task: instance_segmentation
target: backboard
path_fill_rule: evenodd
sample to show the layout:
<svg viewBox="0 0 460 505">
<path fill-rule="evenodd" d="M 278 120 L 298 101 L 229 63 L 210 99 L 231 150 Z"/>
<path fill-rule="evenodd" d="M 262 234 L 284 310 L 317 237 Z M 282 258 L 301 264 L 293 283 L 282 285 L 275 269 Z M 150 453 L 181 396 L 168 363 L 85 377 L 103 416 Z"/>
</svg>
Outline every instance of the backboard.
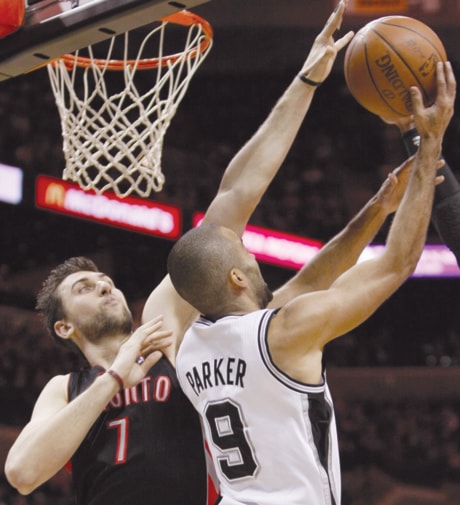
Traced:
<svg viewBox="0 0 460 505">
<path fill-rule="evenodd" d="M 26 73 L 62 55 L 107 39 L 115 35 L 131 31 L 175 12 L 205 3 L 210 0 L 186 0 L 182 2 L 162 0 L 43 0 L 26 5 L 25 23 L 21 28 L 0 40 L 0 81 Z"/>
</svg>

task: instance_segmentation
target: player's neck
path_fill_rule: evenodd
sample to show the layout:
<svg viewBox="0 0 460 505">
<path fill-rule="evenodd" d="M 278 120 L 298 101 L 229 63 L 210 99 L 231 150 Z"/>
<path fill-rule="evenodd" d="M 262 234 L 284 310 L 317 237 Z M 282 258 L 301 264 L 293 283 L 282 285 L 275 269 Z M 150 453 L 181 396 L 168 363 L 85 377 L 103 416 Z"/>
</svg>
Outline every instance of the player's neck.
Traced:
<svg viewBox="0 0 460 505">
<path fill-rule="evenodd" d="M 117 354 L 121 344 L 130 336 L 121 334 L 119 335 L 113 335 L 106 337 L 102 337 L 96 341 L 86 341 L 82 347 L 82 351 L 91 366 L 98 365 L 107 368 L 111 366 Z"/>
</svg>

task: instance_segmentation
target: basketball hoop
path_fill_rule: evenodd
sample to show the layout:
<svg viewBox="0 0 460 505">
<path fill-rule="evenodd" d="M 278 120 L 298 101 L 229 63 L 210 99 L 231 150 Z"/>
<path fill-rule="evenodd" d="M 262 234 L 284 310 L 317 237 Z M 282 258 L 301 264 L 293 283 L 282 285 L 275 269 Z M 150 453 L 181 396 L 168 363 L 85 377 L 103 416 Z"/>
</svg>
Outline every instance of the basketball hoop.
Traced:
<svg viewBox="0 0 460 505">
<path fill-rule="evenodd" d="M 49 77 L 61 120 L 64 153 L 66 164 L 63 174 L 63 179 L 77 182 L 83 190 L 95 190 L 98 194 L 110 189 L 121 198 L 133 193 L 145 197 L 162 190 L 165 180 L 161 163 L 164 136 L 194 74 L 211 49 L 213 32 L 209 23 L 197 15 L 186 11 L 181 11 L 161 19 L 141 37 L 133 47 L 132 40 L 136 34 L 127 32 L 119 36 L 115 35 L 107 41 L 102 59 L 97 54 L 98 47 L 89 46 L 84 57 L 80 51 L 62 56 L 47 65 Z M 171 42 L 165 35 L 175 27 L 181 30 L 182 40 L 179 51 L 165 52 Z M 143 57 L 153 49 L 158 56 L 151 58 Z M 121 36 L 123 44 L 115 44 Z M 175 37 L 172 46 L 178 42 Z"/>
</svg>

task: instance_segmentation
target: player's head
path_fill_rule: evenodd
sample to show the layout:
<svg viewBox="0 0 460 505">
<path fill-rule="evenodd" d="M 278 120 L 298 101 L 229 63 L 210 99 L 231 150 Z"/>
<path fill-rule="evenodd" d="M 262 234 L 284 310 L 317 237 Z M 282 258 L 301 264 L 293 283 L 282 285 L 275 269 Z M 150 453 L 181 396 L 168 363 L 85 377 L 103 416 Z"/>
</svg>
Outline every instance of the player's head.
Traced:
<svg viewBox="0 0 460 505">
<path fill-rule="evenodd" d="M 110 278 L 101 272 L 93 261 L 84 257 L 72 257 L 51 271 L 38 294 L 36 307 L 43 317 L 50 333 L 57 342 L 74 350 L 78 349 L 72 338 L 63 338 L 61 328 L 66 327 L 70 324 L 74 330 L 76 326 L 82 334 L 89 339 L 95 340 L 102 336 L 112 333 L 128 333 L 132 328 L 132 316 L 127 306 L 125 298 L 120 291 L 115 288 Z M 111 304 L 98 302 L 102 297 L 106 300 L 110 295 Z M 59 326 L 64 320 L 66 324 Z"/>
<path fill-rule="evenodd" d="M 272 294 L 269 290 L 261 274 L 259 266 L 253 255 L 246 250 L 240 237 L 231 230 L 221 226 L 204 224 L 186 233 L 173 247 L 168 258 L 168 271 L 172 282 L 179 294 L 199 311 L 213 320 L 236 310 L 240 313 L 251 308 L 264 308 L 272 298 Z M 247 300 L 252 301 L 252 306 L 248 307 Z"/>
</svg>

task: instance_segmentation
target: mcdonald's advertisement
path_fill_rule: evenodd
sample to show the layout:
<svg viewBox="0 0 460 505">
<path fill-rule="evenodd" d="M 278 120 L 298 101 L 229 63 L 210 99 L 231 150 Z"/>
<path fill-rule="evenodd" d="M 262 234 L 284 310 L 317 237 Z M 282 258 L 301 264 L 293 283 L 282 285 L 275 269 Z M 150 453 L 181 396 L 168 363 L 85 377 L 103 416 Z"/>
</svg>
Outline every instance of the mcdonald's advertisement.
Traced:
<svg viewBox="0 0 460 505">
<path fill-rule="evenodd" d="M 107 192 L 101 195 L 91 191 L 83 191 L 78 185 L 40 174 L 36 180 L 35 193 L 35 203 L 37 208 L 97 222 L 103 224 L 174 240 L 182 234 L 182 214 L 180 208 L 140 198 L 128 197 L 122 199 L 111 193 Z M 311 260 L 317 253 L 323 244 L 319 241 L 270 229 L 248 225 L 243 235 L 243 240 L 248 250 L 256 256 L 259 261 L 287 268 L 298 269 Z M 460 277 L 460 272 L 454 255 L 444 244 L 426 244 L 413 277 Z M 370 245 L 364 251 L 359 261 L 381 254 L 384 246 Z M 198 226 L 204 214 L 197 211 L 192 219 L 194 226 Z"/>
<path fill-rule="evenodd" d="M 41 175 L 36 179 L 35 198 L 35 204 L 38 208 L 89 220 L 113 226 L 170 239 L 176 239 L 180 236 L 182 229 L 181 210 L 177 207 L 156 202 L 150 200 L 132 197 L 127 197 L 122 199 L 111 193 L 97 194 L 92 191 L 83 191 L 78 185 L 47 176 Z"/>
</svg>

